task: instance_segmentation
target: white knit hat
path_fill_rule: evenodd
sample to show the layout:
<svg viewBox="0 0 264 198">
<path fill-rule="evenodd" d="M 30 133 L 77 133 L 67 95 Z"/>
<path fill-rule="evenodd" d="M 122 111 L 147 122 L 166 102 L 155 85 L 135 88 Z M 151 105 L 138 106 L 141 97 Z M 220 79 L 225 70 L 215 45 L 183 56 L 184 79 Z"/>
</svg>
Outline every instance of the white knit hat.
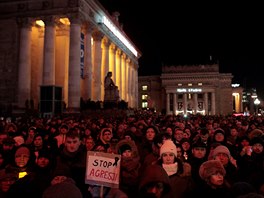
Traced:
<svg viewBox="0 0 264 198">
<path fill-rule="evenodd" d="M 160 156 L 164 153 L 169 152 L 173 153 L 175 156 L 176 158 L 177 156 L 177 151 L 176 146 L 172 140 L 165 140 L 163 144 L 160 149 Z"/>
</svg>

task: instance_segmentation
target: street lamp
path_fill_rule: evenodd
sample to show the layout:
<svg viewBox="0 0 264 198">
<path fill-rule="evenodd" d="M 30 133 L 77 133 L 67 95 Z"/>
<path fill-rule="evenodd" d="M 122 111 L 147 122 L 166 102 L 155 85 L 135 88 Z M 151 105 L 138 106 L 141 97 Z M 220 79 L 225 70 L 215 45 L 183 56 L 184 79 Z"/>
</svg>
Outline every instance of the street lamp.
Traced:
<svg viewBox="0 0 264 198">
<path fill-rule="evenodd" d="M 254 101 L 254 105 L 256 106 L 256 116 L 258 113 L 258 106 L 260 103 L 260 101 L 257 97 Z"/>
</svg>

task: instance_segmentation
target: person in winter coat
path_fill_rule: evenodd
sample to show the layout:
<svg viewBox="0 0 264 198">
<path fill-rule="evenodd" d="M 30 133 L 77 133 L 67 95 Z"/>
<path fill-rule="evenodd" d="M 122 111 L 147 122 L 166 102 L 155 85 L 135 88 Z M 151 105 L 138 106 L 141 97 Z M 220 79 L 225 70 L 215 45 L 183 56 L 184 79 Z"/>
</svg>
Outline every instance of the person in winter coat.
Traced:
<svg viewBox="0 0 264 198">
<path fill-rule="evenodd" d="M 222 164 L 219 160 L 209 160 L 202 163 L 199 169 L 199 174 L 201 178 L 206 183 L 202 186 L 196 187 L 192 192 L 189 197 L 202 197 L 227 198 L 231 198 L 232 196 L 231 190 L 225 185 L 225 181 L 224 179 L 226 172 Z"/>
<path fill-rule="evenodd" d="M 38 193 L 36 187 L 35 189 L 35 184 L 36 183 L 32 182 L 34 177 L 33 167 L 35 160 L 34 154 L 31 153 L 29 148 L 25 145 L 21 145 L 21 146 L 17 148 L 16 153 L 15 151 L 14 163 L 10 164 L 6 166 L 6 170 L 9 171 L 16 173 L 16 174 L 18 178 L 15 182 L 10 188 L 8 194 L 9 192 L 10 197 L 34 197 L 34 198 L 38 197 L 39 191 Z"/>
<path fill-rule="evenodd" d="M 189 194 L 194 185 L 191 175 L 191 171 L 190 167 L 184 166 L 184 163 L 178 158 L 177 157 L 177 150 L 176 146 L 172 140 L 165 140 L 163 144 L 160 149 L 160 159 L 157 163 L 165 170 L 169 177 L 171 189 L 172 189 L 170 195 L 171 198 L 182 198 Z"/>
<path fill-rule="evenodd" d="M 1 169 L 0 172 L 0 196 L 1 198 L 5 198 L 9 197 L 8 194 L 8 192 L 10 188 L 15 182 L 17 179 L 17 174 L 13 172 L 8 172 L 7 170 L 3 169 Z"/>
<path fill-rule="evenodd" d="M 238 171 L 236 163 L 236 160 L 232 157 L 230 152 L 228 148 L 227 147 L 223 145 L 219 145 L 213 150 L 213 154 L 212 155 L 213 159 L 219 160 L 221 162 L 225 169 L 226 173 L 225 177 L 225 181 L 226 181 L 228 186 L 231 187 L 234 183 L 238 181 Z"/>
<path fill-rule="evenodd" d="M 145 170 L 140 178 L 139 185 L 139 192 L 140 198 L 169 198 L 170 196 L 171 189 L 169 177 L 164 169 L 159 165 L 155 164 L 150 164 Z"/>
<path fill-rule="evenodd" d="M 70 172 L 66 170 L 67 169 L 61 170 L 57 169 L 53 174 L 53 178 L 51 181 L 51 185 L 44 190 L 42 198 L 61 198 L 59 197 L 68 198 L 83 198 L 83 196 L 80 190 L 76 185 L 76 183 L 70 176 Z"/>
<path fill-rule="evenodd" d="M 66 135 L 66 139 L 63 148 L 59 154 L 56 159 L 55 170 L 55 171 L 59 169 L 65 170 L 69 170 L 71 174 L 71 178 L 75 181 L 76 185 L 81 191 L 84 195 L 86 195 L 88 187 L 85 183 L 86 159 L 86 150 L 85 146 L 81 143 L 80 136 L 80 134 L 74 130 L 70 129 L 68 133 Z"/>
<path fill-rule="evenodd" d="M 121 155 L 120 179 L 120 181 L 119 188 L 128 195 L 129 198 L 133 198 L 138 196 L 137 189 L 138 189 L 139 171 L 141 164 L 140 165 L 140 160 L 138 152 L 137 147 L 134 141 L 124 139 L 120 141 L 116 144 L 117 153 Z"/>
<path fill-rule="evenodd" d="M 250 142 L 251 146 L 250 148 L 246 150 L 244 155 L 240 156 L 237 161 L 238 166 L 239 168 L 238 172 L 239 178 L 240 181 L 244 181 L 249 183 L 256 187 L 257 190 L 259 190 L 262 184 L 263 186 L 264 182 L 264 143 L 263 139 L 259 137 L 255 137 Z"/>
</svg>

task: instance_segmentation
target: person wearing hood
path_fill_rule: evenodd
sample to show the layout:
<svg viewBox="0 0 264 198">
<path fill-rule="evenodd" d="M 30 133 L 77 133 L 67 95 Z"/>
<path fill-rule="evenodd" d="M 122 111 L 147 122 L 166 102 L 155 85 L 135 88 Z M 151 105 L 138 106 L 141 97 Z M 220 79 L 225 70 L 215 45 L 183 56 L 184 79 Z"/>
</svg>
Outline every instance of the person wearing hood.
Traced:
<svg viewBox="0 0 264 198">
<path fill-rule="evenodd" d="M 148 167 L 143 173 L 139 181 L 139 192 L 140 198 L 168 198 L 170 197 L 171 189 L 169 177 L 164 169 L 159 165 L 155 164 L 152 164 L 148 166 Z"/>
<path fill-rule="evenodd" d="M 111 147 L 111 140 L 113 136 L 112 129 L 108 128 L 105 128 L 101 129 L 99 136 L 99 139 L 97 140 L 95 145 L 94 148 L 95 151 L 107 152 L 111 153 L 112 152 Z"/>
<path fill-rule="evenodd" d="M 119 188 L 125 193 L 126 193 L 129 198 L 133 198 L 138 196 L 137 190 L 138 188 L 139 172 L 140 166 L 141 168 L 140 160 L 138 152 L 137 147 L 134 141 L 124 139 L 120 141 L 116 144 L 117 153 L 121 155 L 120 179 L 120 181 Z"/>
</svg>

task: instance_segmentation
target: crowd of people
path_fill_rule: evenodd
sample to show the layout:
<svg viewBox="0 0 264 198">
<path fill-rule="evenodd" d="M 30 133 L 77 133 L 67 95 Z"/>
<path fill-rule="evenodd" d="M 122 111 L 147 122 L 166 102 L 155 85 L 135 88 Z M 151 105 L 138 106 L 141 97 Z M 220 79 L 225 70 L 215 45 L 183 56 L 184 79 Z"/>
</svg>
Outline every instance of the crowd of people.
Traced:
<svg viewBox="0 0 264 198">
<path fill-rule="evenodd" d="M 61 115 L 50 118 L 30 117 L 17 117 L 5 118 L 0 121 L 0 197 L 7 198 L 12 197 L 56 198 L 54 197 L 73 198 L 164 198 L 221 197 L 247 198 L 251 197 L 264 198 L 264 171 L 263 150 L 264 116 L 216 116 L 190 115 L 186 117 L 179 115 L 163 115 L 150 111 L 142 111 L 136 110 L 131 114 L 127 115 L 115 113 L 111 116 L 97 115 Z M 85 177 L 87 166 L 87 151 L 103 152 L 121 155 L 119 179 L 119 188 L 104 186 L 103 191 L 100 185 L 85 183 Z"/>
</svg>

